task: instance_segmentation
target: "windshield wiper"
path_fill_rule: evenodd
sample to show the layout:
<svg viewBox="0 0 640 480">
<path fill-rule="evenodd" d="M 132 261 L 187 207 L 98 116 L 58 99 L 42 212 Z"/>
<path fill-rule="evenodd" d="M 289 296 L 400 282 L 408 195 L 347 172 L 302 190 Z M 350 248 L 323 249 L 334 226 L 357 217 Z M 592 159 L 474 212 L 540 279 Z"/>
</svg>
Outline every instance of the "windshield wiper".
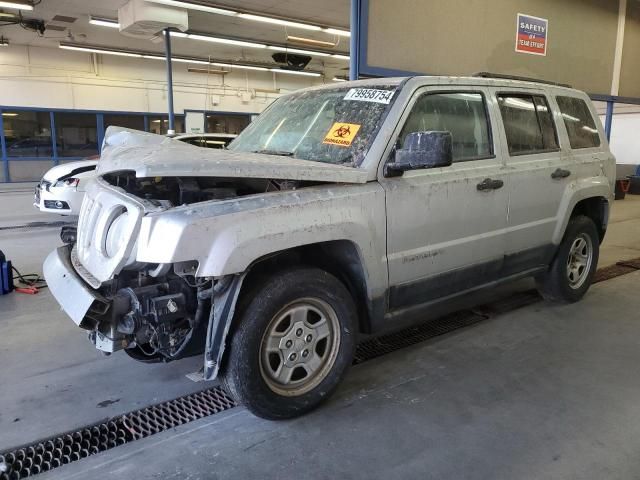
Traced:
<svg viewBox="0 0 640 480">
<path fill-rule="evenodd" d="M 266 150 L 261 150 L 253 151 L 252 153 L 271 155 L 285 156 L 292 157 L 294 154 L 294 152 L 276 150 L 272 150 L 264 149 Z"/>
</svg>

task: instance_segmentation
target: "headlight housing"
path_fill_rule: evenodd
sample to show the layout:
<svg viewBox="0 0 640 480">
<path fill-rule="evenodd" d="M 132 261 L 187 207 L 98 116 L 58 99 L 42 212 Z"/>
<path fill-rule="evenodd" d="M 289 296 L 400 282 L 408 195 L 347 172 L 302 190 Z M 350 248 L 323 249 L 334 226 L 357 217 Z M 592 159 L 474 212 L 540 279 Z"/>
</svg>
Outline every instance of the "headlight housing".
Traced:
<svg viewBox="0 0 640 480">
<path fill-rule="evenodd" d="M 108 227 L 105 239 L 104 251 L 109 258 L 116 256 L 122 249 L 127 242 L 128 239 L 124 235 L 127 225 L 129 214 L 127 210 L 123 209 L 121 213 L 115 216 Z"/>
<path fill-rule="evenodd" d="M 67 178 L 65 179 L 56 181 L 54 186 L 57 187 L 76 187 L 79 185 L 80 179 L 76 178 Z"/>
</svg>

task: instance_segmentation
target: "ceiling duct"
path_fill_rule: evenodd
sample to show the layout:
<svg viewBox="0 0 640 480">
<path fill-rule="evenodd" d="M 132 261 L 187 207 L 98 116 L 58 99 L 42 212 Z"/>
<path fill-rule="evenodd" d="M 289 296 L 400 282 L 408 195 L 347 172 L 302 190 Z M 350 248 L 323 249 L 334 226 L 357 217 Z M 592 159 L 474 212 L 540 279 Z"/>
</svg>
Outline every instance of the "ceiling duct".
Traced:
<svg viewBox="0 0 640 480">
<path fill-rule="evenodd" d="M 162 31 L 167 28 L 173 28 L 185 32 L 188 28 L 188 14 L 186 10 L 177 9 L 154 3 L 147 2 L 143 0 L 129 0 L 127 3 L 118 9 L 118 22 L 120 25 L 120 32 L 126 35 L 133 37 L 150 39 Z"/>
</svg>

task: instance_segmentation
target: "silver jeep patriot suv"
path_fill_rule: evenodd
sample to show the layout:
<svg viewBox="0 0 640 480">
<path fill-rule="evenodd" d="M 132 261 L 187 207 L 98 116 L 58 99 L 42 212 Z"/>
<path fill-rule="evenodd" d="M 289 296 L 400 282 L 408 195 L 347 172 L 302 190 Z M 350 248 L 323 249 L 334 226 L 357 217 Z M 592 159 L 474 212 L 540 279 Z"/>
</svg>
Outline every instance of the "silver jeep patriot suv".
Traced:
<svg viewBox="0 0 640 480">
<path fill-rule="evenodd" d="M 512 280 L 533 276 L 545 299 L 574 303 L 584 295 L 592 282 L 613 196 L 615 162 L 589 98 L 582 92 L 559 85 L 486 76 L 482 78 L 422 77 L 368 80 L 311 88 L 280 97 L 225 150 L 207 150 L 150 134 L 115 128 L 108 129 L 96 180 L 88 186 L 77 229 L 62 231 L 65 245 L 49 254 L 43 269 L 53 295 L 76 324 L 87 331 L 95 348 L 109 353 L 121 350 L 140 362 L 165 362 L 196 354 L 204 354 L 204 379 L 220 377 L 231 393 L 257 415 L 274 419 L 293 417 L 313 409 L 334 391 L 351 363 L 358 336 L 390 331 L 424 319 L 433 312 L 455 307 L 471 293 Z"/>
</svg>

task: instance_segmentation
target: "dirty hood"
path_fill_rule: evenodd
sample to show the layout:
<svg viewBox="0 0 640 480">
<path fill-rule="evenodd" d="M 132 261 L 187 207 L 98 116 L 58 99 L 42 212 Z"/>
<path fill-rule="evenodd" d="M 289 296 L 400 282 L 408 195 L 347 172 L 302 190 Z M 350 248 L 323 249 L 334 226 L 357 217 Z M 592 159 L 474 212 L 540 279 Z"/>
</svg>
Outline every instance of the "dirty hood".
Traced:
<svg viewBox="0 0 640 480">
<path fill-rule="evenodd" d="M 368 180 L 366 171 L 356 168 L 296 159 L 289 157 L 203 148 L 194 146 L 162 136 L 118 127 L 109 127 L 106 132 L 98 169 L 98 175 L 125 170 L 135 171 L 137 177 L 196 176 L 253 178 L 350 183 L 364 183 Z"/>
</svg>

